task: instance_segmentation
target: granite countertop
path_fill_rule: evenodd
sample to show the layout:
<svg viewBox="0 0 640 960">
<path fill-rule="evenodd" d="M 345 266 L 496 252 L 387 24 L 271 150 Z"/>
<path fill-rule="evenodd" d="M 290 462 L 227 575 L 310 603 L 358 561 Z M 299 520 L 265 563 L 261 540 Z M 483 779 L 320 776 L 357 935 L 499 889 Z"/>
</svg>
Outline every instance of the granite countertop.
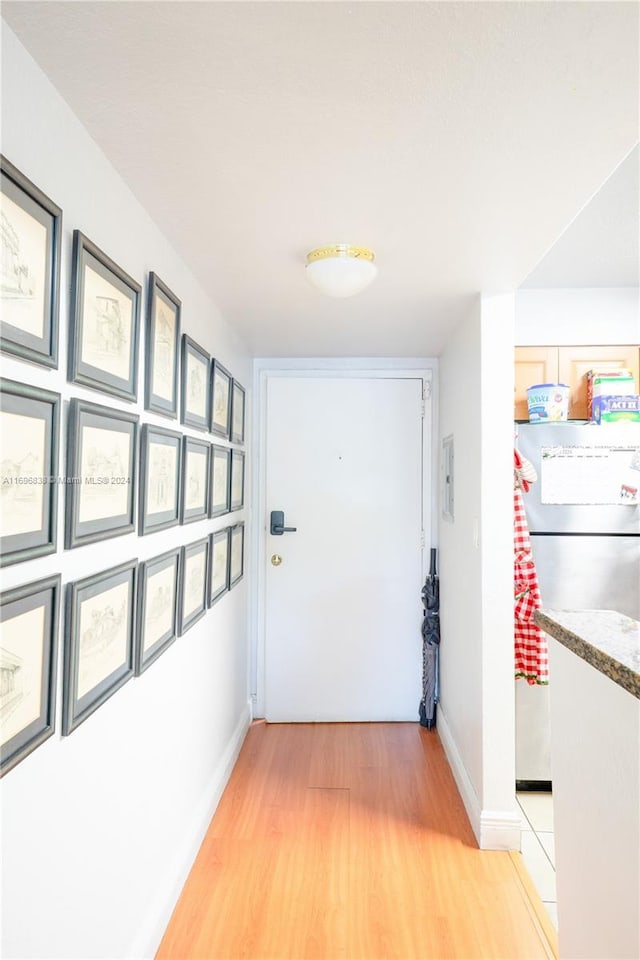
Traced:
<svg viewBox="0 0 640 960">
<path fill-rule="evenodd" d="M 640 699 L 640 622 L 613 610 L 580 610 L 576 611 L 536 610 L 534 617 L 536 623 L 546 632 L 635 697 Z"/>
</svg>

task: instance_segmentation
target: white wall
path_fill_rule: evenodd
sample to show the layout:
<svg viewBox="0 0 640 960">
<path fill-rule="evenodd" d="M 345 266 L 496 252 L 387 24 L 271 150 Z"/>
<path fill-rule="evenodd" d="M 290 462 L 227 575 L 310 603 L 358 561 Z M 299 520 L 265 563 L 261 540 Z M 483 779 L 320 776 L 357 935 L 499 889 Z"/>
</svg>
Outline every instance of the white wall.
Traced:
<svg viewBox="0 0 640 960">
<path fill-rule="evenodd" d="M 246 578 L 139 678 L 132 679 L 69 736 L 62 739 L 58 720 L 56 734 L 2 779 L 2 956 L 9 958 L 111 958 L 152 956 L 249 723 L 247 646 L 247 582 Z M 183 301 L 183 328 L 248 386 L 247 409 L 250 413 L 251 367 L 247 352 L 180 259 L 14 35 L 3 25 L 3 102 L 2 153 L 63 208 L 60 370 L 54 371 L 3 358 L 4 376 L 59 391 L 66 400 L 73 395 L 139 413 L 141 420 L 178 428 L 177 423 L 144 412 L 142 401 L 130 405 L 65 382 L 65 366 L 72 230 L 77 227 L 143 285 L 153 269 Z M 229 524 L 229 517 L 172 528 L 140 539 L 134 534 L 63 552 L 63 511 L 59 510 L 58 555 L 21 563 L 2 571 L 5 589 L 61 571 L 65 584 L 132 558 L 147 559 Z M 67 401 L 63 411 L 62 445 L 65 450 Z M 140 356 L 139 397 L 143 396 L 143 360 Z M 249 519 L 247 510 L 231 519 Z"/>
<path fill-rule="evenodd" d="M 640 342 L 640 289 L 633 287 L 620 288 L 520 289 L 516 296 L 515 345 L 535 345 L 634 344 Z"/>
<path fill-rule="evenodd" d="M 513 296 L 479 297 L 465 319 L 456 327 L 440 359 L 439 438 L 454 435 L 454 522 L 440 518 L 441 625 L 441 701 L 439 729 L 478 842 L 484 848 L 516 848 L 519 843 L 519 824 L 514 805 L 514 752 L 512 556 L 513 552 L 512 497 Z"/>
</svg>

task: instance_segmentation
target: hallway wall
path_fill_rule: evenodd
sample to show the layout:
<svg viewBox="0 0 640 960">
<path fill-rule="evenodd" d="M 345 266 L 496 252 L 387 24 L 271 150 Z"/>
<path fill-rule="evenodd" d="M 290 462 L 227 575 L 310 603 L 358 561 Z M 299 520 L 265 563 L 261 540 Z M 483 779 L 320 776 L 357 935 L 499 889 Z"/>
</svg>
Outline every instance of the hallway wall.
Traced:
<svg viewBox="0 0 640 960">
<path fill-rule="evenodd" d="M 247 685 L 247 575 L 243 580 L 138 678 L 133 678 L 68 737 L 60 737 L 60 695 L 55 735 L 6 775 L 0 785 L 2 808 L 2 955 L 9 958 L 114 958 L 152 957 L 251 719 Z M 143 411 L 143 358 L 141 350 L 138 403 L 132 405 L 65 382 L 72 234 L 77 227 L 143 285 L 142 330 L 145 322 L 147 273 L 154 270 L 182 299 L 182 328 L 229 369 L 247 388 L 248 431 L 244 450 L 250 451 L 251 367 L 247 351 L 175 251 L 12 32 L 2 24 L 3 101 L 2 153 L 63 209 L 60 369 L 55 372 L 3 357 L 3 376 L 62 393 L 62 453 L 65 449 L 69 396 L 136 412 L 142 421 L 180 430 L 177 423 Z M 145 560 L 241 519 L 249 521 L 249 511 L 139 537 L 133 534 L 63 552 L 63 509 L 60 501 L 57 555 L 17 564 L 3 571 L 4 590 L 61 571 L 63 585 L 132 558 Z M 250 470 L 247 462 L 246 503 L 250 503 Z"/>
</svg>

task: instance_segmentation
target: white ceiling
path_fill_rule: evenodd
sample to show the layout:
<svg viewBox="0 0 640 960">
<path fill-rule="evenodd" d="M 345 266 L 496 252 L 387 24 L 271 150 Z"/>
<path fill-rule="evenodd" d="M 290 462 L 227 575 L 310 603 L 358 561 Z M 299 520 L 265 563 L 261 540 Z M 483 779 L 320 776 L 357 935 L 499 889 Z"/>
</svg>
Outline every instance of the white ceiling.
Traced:
<svg viewBox="0 0 640 960">
<path fill-rule="evenodd" d="M 4 3 L 3 15 L 256 355 L 305 356 L 401 356 L 438 354 L 465 306 L 477 292 L 515 289 L 638 140 L 638 5 L 634 3 L 228 2 Z M 333 240 L 371 246 L 381 271 L 371 288 L 349 301 L 326 300 L 305 281 L 303 266 L 307 250 Z"/>
<path fill-rule="evenodd" d="M 521 286 L 528 288 L 581 287 L 640 287 L 640 150 L 637 146 L 614 172 L 600 190 L 578 215 Z"/>
</svg>

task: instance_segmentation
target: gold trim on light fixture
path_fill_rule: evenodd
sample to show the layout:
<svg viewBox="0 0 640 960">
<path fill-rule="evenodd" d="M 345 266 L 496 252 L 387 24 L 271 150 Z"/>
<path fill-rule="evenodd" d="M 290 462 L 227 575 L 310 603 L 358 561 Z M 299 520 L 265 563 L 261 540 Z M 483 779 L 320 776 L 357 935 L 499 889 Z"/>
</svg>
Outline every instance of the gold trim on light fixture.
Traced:
<svg viewBox="0 0 640 960">
<path fill-rule="evenodd" d="M 372 262 L 376 259 L 373 251 L 367 248 L 346 244 L 336 244 L 331 246 L 325 246 L 314 249 L 307 256 L 307 264 L 326 259 L 338 257 L 343 257 L 364 260 Z"/>
</svg>

